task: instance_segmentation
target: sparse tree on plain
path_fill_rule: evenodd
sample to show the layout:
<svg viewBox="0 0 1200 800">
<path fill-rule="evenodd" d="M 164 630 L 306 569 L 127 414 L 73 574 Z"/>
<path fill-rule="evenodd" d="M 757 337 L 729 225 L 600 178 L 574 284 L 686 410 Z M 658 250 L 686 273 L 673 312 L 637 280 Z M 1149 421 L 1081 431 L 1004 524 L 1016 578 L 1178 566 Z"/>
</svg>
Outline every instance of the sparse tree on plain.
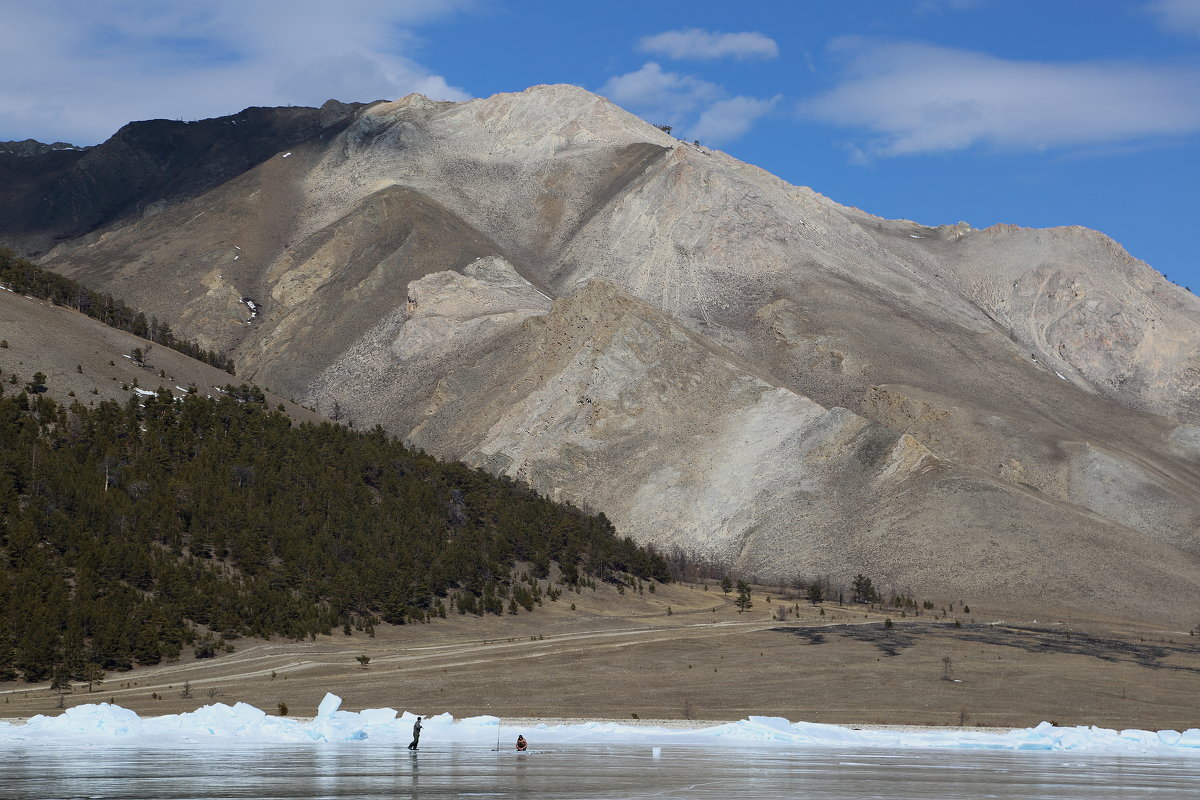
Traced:
<svg viewBox="0 0 1200 800">
<path fill-rule="evenodd" d="M 752 607 L 751 590 L 749 585 L 744 581 L 739 580 L 737 586 L 738 595 L 735 604 L 738 608 L 740 614 L 747 611 Z"/>
</svg>

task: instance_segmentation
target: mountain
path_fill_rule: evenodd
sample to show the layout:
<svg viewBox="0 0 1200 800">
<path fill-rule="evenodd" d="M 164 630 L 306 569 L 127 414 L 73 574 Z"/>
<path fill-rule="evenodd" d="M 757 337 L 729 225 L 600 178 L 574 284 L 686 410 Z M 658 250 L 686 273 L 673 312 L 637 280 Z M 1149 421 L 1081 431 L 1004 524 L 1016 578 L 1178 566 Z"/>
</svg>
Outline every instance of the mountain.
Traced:
<svg viewBox="0 0 1200 800">
<path fill-rule="evenodd" d="M 31 254 L 41 253 L 57 241 L 76 237 L 105 226 L 150 214 L 171 203 L 220 184 L 272 156 L 278 148 L 324 135 L 331 136 L 361 105 L 330 101 L 321 108 L 248 108 L 236 115 L 190 123 L 165 119 L 129 123 L 99 147 L 81 148 L 60 142 L 50 145 L 32 141 L 0 143 L 0 184 L 6 187 L 0 198 L 0 218 L 5 220 L 0 240 Z"/>
<path fill-rule="evenodd" d="M 364 107 L 339 106 L 337 121 L 322 126 L 318 110 L 284 109 L 309 125 L 242 138 L 229 122 L 219 127 L 224 154 L 217 170 L 199 142 L 218 135 L 213 121 L 188 124 L 188 159 L 160 158 L 155 187 L 121 196 L 74 173 L 25 167 L 29 187 L 57 180 L 63 197 L 108 198 L 91 214 L 1 216 L 0 236 L 30 253 L 50 242 L 41 264 L 174 321 L 178 333 L 232 355 L 240 376 L 362 427 L 377 424 L 432 453 L 528 480 L 541 492 L 605 512 L 621 533 L 764 579 L 869 576 L 889 591 L 1039 603 L 1190 623 L 1195 612 L 1169 599 L 1196 595 L 1200 575 L 1200 302 L 1099 233 L 1081 228 L 931 227 L 873 217 L 710 149 L 677 140 L 591 93 L 571 86 L 543 86 L 455 105 L 415 96 Z M 125 149 L 120 135 L 77 158 L 107 163 Z M 146 129 L 145 151 L 171 153 L 171 140 Z M 25 208 L 33 195 L 6 190 L 0 202 Z"/>
</svg>

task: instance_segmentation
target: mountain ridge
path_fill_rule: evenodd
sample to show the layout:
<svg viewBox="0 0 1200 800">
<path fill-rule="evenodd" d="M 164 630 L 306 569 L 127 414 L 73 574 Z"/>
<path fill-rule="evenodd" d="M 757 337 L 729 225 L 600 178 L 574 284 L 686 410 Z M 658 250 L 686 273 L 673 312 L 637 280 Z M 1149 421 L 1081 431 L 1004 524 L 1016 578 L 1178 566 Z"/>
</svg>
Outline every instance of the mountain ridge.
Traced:
<svg viewBox="0 0 1200 800">
<path fill-rule="evenodd" d="M 1132 614 L 1168 613 L 1143 596 L 1155 585 L 1200 588 L 1200 450 L 1193 435 L 1200 413 L 1200 302 L 1101 235 L 1078 228 L 931 227 L 874 217 L 705 147 L 682 142 L 578 87 L 548 86 L 454 105 L 413 96 L 354 110 L 334 129 L 290 146 L 223 183 L 149 217 L 60 244 L 44 263 L 176 319 L 181 332 L 234 354 L 242 374 L 325 411 L 335 401 L 360 423 L 377 423 L 441 454 L 529 477 L 537 489 L 601 509 L 638 540 L 701 549 L 744 571 L 872 571 L 917 588 L 948 578 L 926 563 L 881 546 L 889 529 L 932 562 L 967 567 L 954 553 L 955 531 L 972 531 L 965 547 L 986 565 L 978 576 L 955 577 L 963 591 L 1050 593 L 1055 572 L 1087 582 L 1074 558 L 1110 583 Z M 703 399 L 706 382 L 725 387 L 724 401 L 760 381 L 762 402 L 723 405 Z M 627 438 L 597 444 L 596 400 Z M 592 395 L 579 357 L 607 368 L 606 393 Z M 757 470 L 786 477 L 772 493 L 744 478 Z M 1104 551 L 1081 557 L 1073 543 L 1086 540 Z M 800 445 L 823 429 L 829 447 Z M 671 431 L 705 430 L 689 445 Z M 528 394 L 505 382 L 529 374 Z M 529 426 L 543 423 L 556 435 L 539 438 Z M 798 528 L 800 499 L 812 529 Z M 245 297 L 263 311 L 249 318 Z M 1120 578 L 1120 562 L 1140 563 Z"/>
</svg>

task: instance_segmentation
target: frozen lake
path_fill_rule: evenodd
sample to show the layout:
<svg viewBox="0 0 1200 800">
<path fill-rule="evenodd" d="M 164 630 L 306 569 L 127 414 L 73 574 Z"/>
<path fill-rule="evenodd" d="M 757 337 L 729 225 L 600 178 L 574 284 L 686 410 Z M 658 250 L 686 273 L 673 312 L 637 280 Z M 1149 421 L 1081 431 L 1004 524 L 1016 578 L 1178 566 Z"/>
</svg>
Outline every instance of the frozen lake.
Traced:
<svg viewBox="0 0 1200 800">
<path fill-rule="evenodd" d="M 1123 800 L 1140 797 L 1168 800 L 1200 798 L 1199 760 L 1193 755 L 913 749 L 716 744 L 663 744 L 657 760 L 649 743 L 554 744 L 527 754 L 497 753 L 480 744 L 431 744 L 413 755 L 401 743 L 349 742 L 345 743 L 269 744 L 241 742 L 92 743 L 0 742 L 0 798 L 8 799 L 203 800 L 222 798 L 306 798 L 555 798 L 717 798 L 721 800 L 802 797 L 808 800 L 884 798 L 891 800 L 973 800 L 980 798 Z"/>
</svg>

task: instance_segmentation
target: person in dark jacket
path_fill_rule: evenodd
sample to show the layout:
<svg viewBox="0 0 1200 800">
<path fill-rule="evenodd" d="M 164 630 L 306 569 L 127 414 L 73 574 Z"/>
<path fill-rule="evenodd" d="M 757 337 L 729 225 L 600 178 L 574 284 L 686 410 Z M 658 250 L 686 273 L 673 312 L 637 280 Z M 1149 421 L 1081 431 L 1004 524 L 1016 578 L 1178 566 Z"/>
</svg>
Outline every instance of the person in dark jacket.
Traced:
<svg viewBox="0 0 1200 800">
<path fill-rule="evenodd" d="M 422 726 L 422 718 L 418 716 L 413 727 L 413 739 L 408 748 L 410 750 L 417 750 Z"/>
</svg>

